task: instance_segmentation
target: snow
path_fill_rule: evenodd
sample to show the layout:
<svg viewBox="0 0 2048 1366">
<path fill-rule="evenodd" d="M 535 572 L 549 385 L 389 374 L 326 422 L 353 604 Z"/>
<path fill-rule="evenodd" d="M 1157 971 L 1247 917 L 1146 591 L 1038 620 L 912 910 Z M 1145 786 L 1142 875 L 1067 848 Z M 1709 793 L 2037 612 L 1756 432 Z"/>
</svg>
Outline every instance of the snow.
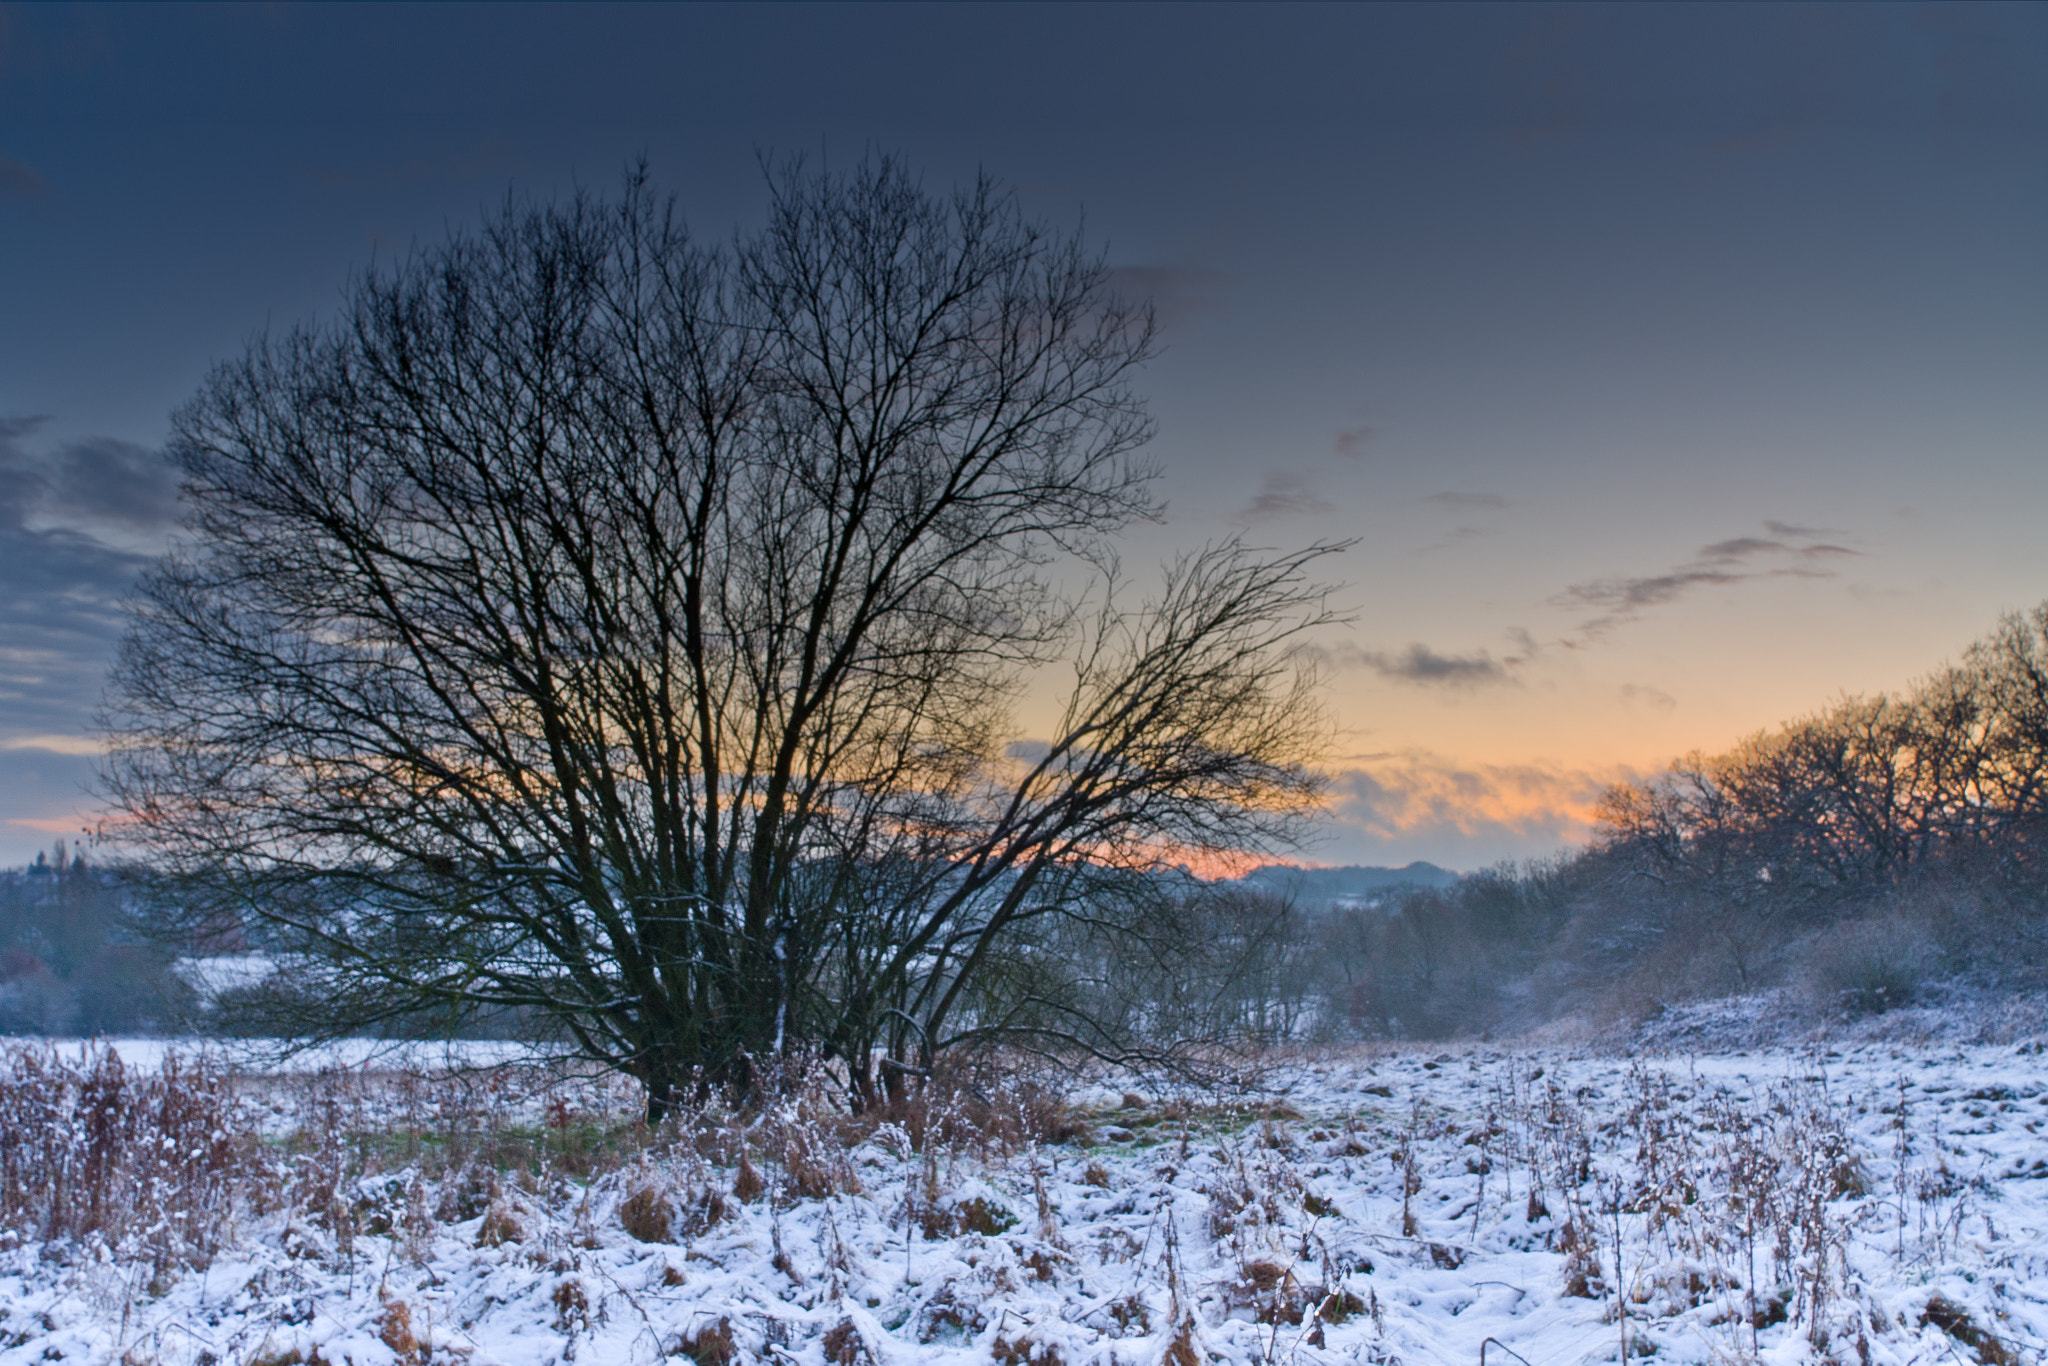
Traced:
<svg viewBox="0 0 2048 1366">
<path fill-rule="evenodd" d="M 548 1059 L 550 1055 L 534 1045 L 511 1040 L 436 1042 L 352 1038 L 316 1043 L 262 1039 L 228 1039 L 208 1037 L 144 1036 L 84 1039 L 0 1035 L 0 1052 L 12 1048 L 49 1049 L 74 1062 L 99 1048 L 113 1048 L 128 1069 L 151 1073 L 160 1070 L 166 1055 L 174 1053 L 186 1058 L 205 1054 L 242 1069 L 282 1075 L 305 1075 L 343 1071 L 374 1073 L 411 1073 L 483 1068 Z"/>
<path fill-rule="evenodd" d="M 340 1242 L 304 1210 L 252 1211 L 230 1253 L 184 1274 L 20 1245 L 0 1256 L 0 1362 L 287 1362 L 649 1363 L 686 1355 L 716 1366 L 728 1332 L 733 1361 L 888 1366 L 1152 1366 L 1156 1363 L 1512 1362 L 1556 1366 L 1642 1355 L 1682 1363 L 1839 1361 L 1864 1366 L 2037 1360 L 2048 1341 L 2048 1104 L 2040 1045 L 1866 1043 L 1641 1059 L 1552 1049 L 1393 1049 L 1298 1057 L 1270 1071 L 1259 1097 L 1123 1093 L 1136 1083 L 1112 1077 L 1087 1090 L 1094 1140 L 1011 1150 L 912 1151 L 903 1131 L 886 1125 L 817 1172 L 760 1158 L 764 1191 L 743 1201 L 738 1172 L 683 1152 L 577 1183 L 506 1184 L 457 1218 L 423 1218 L 438 1196 L 401 1169 L 357 1183 L 358 1207 L 386 1206 L 392 1231 Z M 1575 1211 L 1595 1246 L 1589 1297 L 1565 1293 L 1572 1266 L 1562 1228 Z M 1745 1245 L 1739 1171 L 1779 1203 Z M 633 1199 L 668 1216 L 668 1241 L 643 1242 L 625 1231 Z"/>
<path fill-rule="evenodd" d="M 179 958 L 172 966 L 173 972 L 192 988 L 204 1005 L 211 1006 L 225 993 L 260 986 L 276 969 L 276 961 L 268 955 L 239 954 L 235 955 L 191 956 Z"/>
</svg>

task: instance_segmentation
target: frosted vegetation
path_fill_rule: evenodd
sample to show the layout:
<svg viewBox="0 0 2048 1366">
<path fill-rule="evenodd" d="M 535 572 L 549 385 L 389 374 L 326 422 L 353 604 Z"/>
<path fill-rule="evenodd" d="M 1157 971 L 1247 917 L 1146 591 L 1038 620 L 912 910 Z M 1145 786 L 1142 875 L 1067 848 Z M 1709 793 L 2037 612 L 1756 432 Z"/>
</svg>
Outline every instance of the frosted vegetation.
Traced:
<svg viewBox="0 0 2048 1366">
<path fill-rule="evenodd" d="M 1196 1091 L 1107 1075 L 1056 1082 L 1006 1060 L 940 1077 L 910 1103 L 849 1115 L 844 1078 L 807 1073 L 751 1108 L 712 1099 L 649 1131 L 636 1087 L 519 1065 L 264 1071 L 169 1053 L 133 1070 L 108 1051 L 18 1046 L 5 1054 L 0 1107 L 0 1362 L 244 1363 L 649 1362 L 1145 1364 L 1616 1360 L 2014 1363 L 2034 1359 L 2048 1335 L 2039 1232 L 2048 1213 L 2039 1043 L 1913 1047 L 1867 1042 L 1826 1050 L 1646 1060 L 1568 1052 L 1395 1049 L 1281 1056 Z"/>
</svg>

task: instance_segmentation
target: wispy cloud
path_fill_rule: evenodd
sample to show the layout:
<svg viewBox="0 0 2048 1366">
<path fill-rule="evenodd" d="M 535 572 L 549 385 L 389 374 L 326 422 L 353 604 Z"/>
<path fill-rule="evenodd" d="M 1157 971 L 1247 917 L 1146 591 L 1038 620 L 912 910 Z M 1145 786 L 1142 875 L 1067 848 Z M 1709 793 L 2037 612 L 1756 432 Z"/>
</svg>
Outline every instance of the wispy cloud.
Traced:
<svg viewBox="0 0 2048 1366">
<path fill-rule="evenodd" d="M 1823 535 L 1834 534 L 1823 529 L 1804 526 L 1775 519 L 1766 519 L 1762 524 L 1771 536 L 1799 539 L 1809 539 Z"/>
<path fill-rule="evenodd" d="M 24 197 L 37 197 L 48 193 L 49 187 L 43 176 L 34 167 L 0 153 L 0 194 Z"/>
<path fill-rule="evenodd" d="M 1700 558 L 1711 560 L 1739 560 L 1758 554 L 1784 549 L 1781 543 L 1752 537 L 1741 537 L 1714 543 L 1702 548 Z"/>
<path fill-rule="evenodd" d="M 1752 537 L 1740 537 L 1711 544 L 1700 549 L 1700 558 L 1707 561 L 1726 562 L 1747 561 L 1770 556 L 1788 556 L 1808 560 L 1857 555 L 1856 551 L 1840 545 L 1813 541 L 1809 537 L 1799 537 L 1780 533 L 1783 539 L 1767 539 Z M 1804 544 L 1793 542 L 1804 539 Z"/>
<path fill-rule="evenodd" d="M 1507 668 L 1484 651 L 1465 656 L 1441 654 L 1417 642 L 1400 654 L 1390 656 L 1377 652 L 1366 655 L 1366 662 L 1383 677 L 1414 683 L 1432 685 L 1468 686 L 1510 681 Z"/>
<path fill-rule="evenodd" d="M 1567 608 L 1590 609 L 1597 614 L 1581 622 L 1577 630 L 1581 643 L 1636 619 L 1646 610 L 1676 601 L 1698 590 L 1774 578 L 1828 579 L 1836 575 L 1827 565 L 1861 553 L 1837 543 L 1816 541 L 1817 531 L 1770 520 L 1764 524 L 1771 537 L 1739 536 L 1702 546 L 1692 559 L 1655 574 L 1594 580 L 1570 586 L 1552 601 Z"/>
<path fill-rule="evenodd" d="M 57 734 L 53 735 L 29 735 L 0 740 L 0 750 L 16 751 L 29 750 L 75 757 L 95 757 L 103 752 L 103 746 L 86 736 Z"/>
<path fill-rule="evenodd" d="M 46 424 L 44 417 L 0 417 L 0 527 L 54 527 L 101 539 L 112 531 L 162 533 L 174 524 L 178 515 L 176 474 L 161 452 L 110 438 L 88 438 L 69 442 L 48 453 L 33 448 L 33 438 Z"/>
<path fill-rule="evenodd" d="M 79 835 L 93 826 L 96 820 L 91 813 L 81 812 L 61 817 L 21 818 L 7 818 L 5 825 L 44 833 L 60 835 Z"/>
<path fill-rule="evenodd" d="M 0 751 L 0 864 L 19 864 L 49 845 L 49 836 L 76 838 L 98 820 L 91 797 L 92 767 L 87 757 L 56 754 L 44 750 Z"/>
<path fill-rule="evenodd" d="M 1215 307 L 1236 284 L 1235 278 L 1218 271 L 1199 267 L 1130 265 L 1111 269 L 1109 283 L 1127 298 L 1150 300 L 1158 326 L 1170 332 L 1192 323 Z"/>
<path fill-rule="evenodd" d="M 1517 630 L 1510 633 L 1516 647 L 1513 653 L 1498 657 L 1484 649 L 1463 654 L 1440 651 L 1420 642 L 1399 651 L 1367 649 L 1346 641 L 1335 645 L 1304 647 L 1304 652 L 1325 668 L 1367 670 L 1387 680 L 1426 687 L 1461 689 L 1516 683 L 1514 671 L 1531 660 L 1539 648 L 1526 631 Z"/>
<path fill-rule="evenodd" d="M 1334 510 L 1333 505 L 1308 485 L 1300 476 L 1287 473 L 1269 473 L 1263 477 L 1259 491 L 1248 504 L 1236 513 L 1234 520 L 1249 522 L 1281 517 L 1326 513 Z"/>
<path fill-rule="evenodd" d="M 1667 692 L 1650 685 L 1626 684 L 1618 688 L 1618 697 L 1625 706 L 1645 706 L 1660 712 L 1670 712 L 1678 706 L 1677 699 Z"/>
<path fill-rule="evenodd" d="M 1334 451 L 1337 455 L 1350 459 L 1360 459 L 1365 455 L 1369 444 L 1377 435 L 1372 427 L 1361 426 L 1357 428 L 1337 432 L 1334 442 Z"/>
<path fill-rule="evenodd" d="M 1402 652 L 1392 654 L 1376 651 L 1360 651 L 1359 662 L 1385 679 L 1419 685 L 1464 688 L 1512 682 L 1508 667 L 1484 651 L 1468 655 L 1443 654 L 1417 642 Z"/>
<path fill-rule="evenodd" d="M 0 729 L 0 749 L 20 754 L 21 763 L 52 755 L 82 757 L 105 670 L 126 620 L 122 604 L 176 515 L 175 479 L 158 454 L 126 443 L 89 439 L 42 450 L 34 440 L 48 424 L 35 417 L 0 418 L 0 582 L 8 586 L 0 601 Z"/>
<path fill-rule="evenodd" d="M 1755 575 L 1729 570 L 1706 568 L 1683 568 L 1660 574 L 1631 578 L 1604 579 L 1570 586 L 1563 595 L 1568 604 L 1602 609 L 1611 615 L 1581 627 L 1587 631 L 1618 624 L 1643 609 L 1674 601 L 1696 587 L 1731 584 L 1748 580 Z"/>
<path fill-rule="evenodd" d="M 1513 501 L 1501 495 L 1483 492 L 1442 491 L 1425 496 L 1419 501 L 1442 508 L 1459 511 L 1490 510 L 1504 510 L 1517 506 Z"/>
</svg>

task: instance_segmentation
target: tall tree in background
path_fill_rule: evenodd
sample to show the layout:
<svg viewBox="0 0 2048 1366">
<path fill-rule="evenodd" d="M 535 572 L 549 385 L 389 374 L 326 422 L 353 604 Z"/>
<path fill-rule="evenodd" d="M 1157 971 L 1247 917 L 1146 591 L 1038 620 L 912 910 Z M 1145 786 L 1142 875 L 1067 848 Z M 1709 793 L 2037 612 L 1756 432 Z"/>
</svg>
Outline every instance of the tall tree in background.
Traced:
<svg viewBox="0 0 2048 1366">
<path fill-rule="evenodd" d="M 940 199 L 882 158 L 839 176 L 774 173 L 766 227 L 727 246 L 699 243 L 637 175 L 618 199 L 509 206 L 486 226 L 356 279 L 334 321 L 257 341 L 175 417 L 173 444 L 193 514 L 186 544 L 146 581 L 113 681 L 106 782 L 128 834 L 157 866 L 190 879 L 193 916 L 260 915 L 295 968 L 310 1027 L 352 1029 L 420 1010 L 517 1009 L 552 1019 L 582 1052 L 641 1078 L 657 1119 L 690 1074 L 746 1081 L 756 1060 L 803 1045 L 843 1056 L 864 1099 L 955 1043 L 1022 1033 L 1062 1046 L 1114 1049 L 1118 1040 L 1050 993 L 978 992 L 1030 922 L 1059 914 L 1140 927 L 1149 874 L 1171 862 L 1284 845 L 1318 786 L 1311 765 L 1325 729 L 1290 639 L 1330 618 L 1308 568 L 1328 547 L 1271 557 L 1226 544 L 1182 558 L 1142 605 L 1119 587 L 1112 538 L 1156 509 L 1138 451 L 1151 428 L 1129 381 L 1153 344 L 1149 308 L 1120 299 L 1078 237 L 1048 234 L 987 181 Z M 1024 686 L 1057 671 L 1069 680 L 1053 734 L 1022 746 L 1009 713 Z"/>
</svg>

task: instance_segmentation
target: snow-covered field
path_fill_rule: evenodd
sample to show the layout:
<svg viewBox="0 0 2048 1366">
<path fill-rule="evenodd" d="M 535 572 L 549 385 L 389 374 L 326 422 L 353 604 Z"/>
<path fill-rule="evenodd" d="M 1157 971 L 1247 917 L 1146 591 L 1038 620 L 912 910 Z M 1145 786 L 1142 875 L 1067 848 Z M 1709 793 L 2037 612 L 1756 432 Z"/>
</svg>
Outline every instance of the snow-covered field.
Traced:
<svg viewBox="0 0 2048 1366">
<path fill-rule="evenodd" d="M 1538 1051 L 1398 1049 L 1292 1060 L 1267 1071 L 1257 1095 L 1170 1095 L 1099 1082 L 1074 1098 L 1090 1132 L 1067 1143 L 999 1144 L 931 1134 L 918 1152 L 900 1125 L 856 1136 L 815 1110 L 774 1112 L 715 1141 L 626 1157 L 585 1181 L 465 1168 L 430 1179 L 401 1161 L 349 1179 L 342 1202 L 244 1209 L 211 1265 L 184 1270 L 15 1233 L 0 1260 L 0 1362 L 508 1363 L 696 1361 L 1035 1366 L 1352 1362 L 1569 1364 L 1631 1355 L 1676 1361 L 2035 1362 L 2048 1344 L 2048 1095 L 2039 1044 L 1926 1048 L 1865 1044 L 1825 1050 L 1646 1059 Z M 320 1122 L 262 1094 L 270 1131 Z M 585 1087 L 575 1106 L 625 1104 L 625 1093 Z M 592 1119 L 554 1099 L 557 1123 Z M 380 1114 L 420 1104 L 417 1085 Z"/>
</svg>

